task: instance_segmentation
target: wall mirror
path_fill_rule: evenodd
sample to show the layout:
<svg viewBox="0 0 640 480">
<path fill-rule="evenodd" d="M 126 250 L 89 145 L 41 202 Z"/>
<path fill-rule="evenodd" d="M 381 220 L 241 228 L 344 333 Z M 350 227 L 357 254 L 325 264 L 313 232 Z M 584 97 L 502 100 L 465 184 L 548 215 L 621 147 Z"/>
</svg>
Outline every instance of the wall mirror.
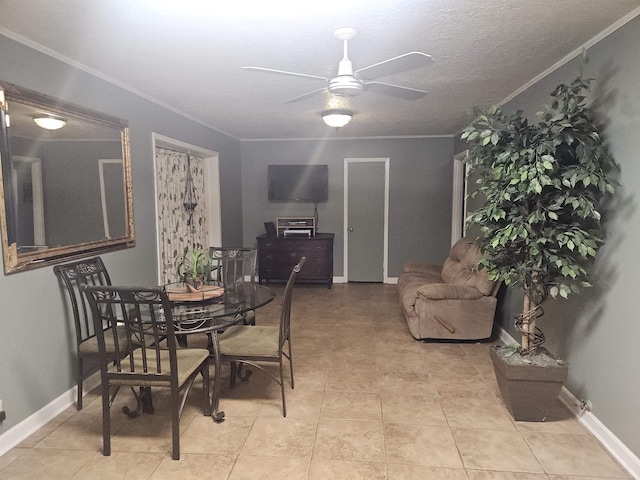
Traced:
<svg viewBox="0 0 640 480">
<path fill-rule="evenodd" d="M 8 83 L 0 82 L 0 159 L 1 163 L 0 194 L 0 222 L 5 273 L 12 273 L 111 250 L 132 247 L 135 243 L 128 125 L 126 121 L 70 104 Z M 54 119 L 65 126 L 54 129 L 43 128 L 35 122 L 39 118 Z"/>
</svg>

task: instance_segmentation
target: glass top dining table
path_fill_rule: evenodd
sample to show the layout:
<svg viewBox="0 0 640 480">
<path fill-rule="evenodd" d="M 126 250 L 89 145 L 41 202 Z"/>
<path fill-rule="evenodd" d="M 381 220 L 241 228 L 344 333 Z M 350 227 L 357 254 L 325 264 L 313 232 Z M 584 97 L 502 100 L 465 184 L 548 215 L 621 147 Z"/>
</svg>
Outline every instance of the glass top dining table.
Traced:
<svg viewBox="0 0 640 480">
<path fill-rule="evenodd" d="M 204 295 L 200 297 L 196 295 L 191 299 L 187 300 L 173 299 L 170 293 L 169 298 L 172 304 L 172 313 L 175 333 L 182 345 L 187 346 L 187 337 L 194 334 L 203 333 L 210 337 L 209 347 L 215 366 L 215 374 L 213 378 L 213 387 L 210 392 L 213 421 L 220 422 L 224 421 L 224 412 L 218 411 L 220 387 L 220 374 L 221 370 L 218 337 L 229 326 L 243 322 L 245 312 L 257 309 L 271 302 L 275 297 L 275 292 L 269 287 L 251 282 L 247 282 L 230 288 L 225 288 L 221 295 L 208 298 Z M 173 286 L 185 284 L 169 284 L 164 287 L 166 292 L 171 292 Z M 207 282 L 206 286 L 212 287 L 221 286 L 215 282 Z"/>
<path fill-rule="evenodd" d="M 271 302 L 275 297 L 275 293 L 271 288 L 254 283 L 247 282 L 232 289 L 226 288 L 221 295 L 211 298 L 195 297 L 190 300 L 175 300 L 169 295 L 172 306 L 172 311 L 175 330 L 176 335 L 187 335 L 197 333 L 209 333 L 212 329 L 219 330 L 238 322 L 237 317 L 249 311 L 257 309 Z M 207 286 L 215 286 L 216 282 L 207 282 Z M 165 286 L 165 290 L 169 290 L 170 286 Z"/>
</svg>

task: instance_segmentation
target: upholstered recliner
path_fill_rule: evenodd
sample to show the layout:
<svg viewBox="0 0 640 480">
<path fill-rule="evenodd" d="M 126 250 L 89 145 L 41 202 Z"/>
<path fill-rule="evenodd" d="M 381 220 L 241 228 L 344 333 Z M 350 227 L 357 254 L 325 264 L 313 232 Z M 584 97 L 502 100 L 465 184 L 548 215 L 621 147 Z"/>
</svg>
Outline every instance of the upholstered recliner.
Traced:
<svg viewBox="0 0 640 480">
<path fill-rule="evenodd" d="M 482 255 L 469 238 L 463 238 L 452 246 L 449 256 L 442 265 L 434 265 L 418 262 L 412 262 L 405 264 L 403 273 L 399 276 L 398 287 L 401 306 L 411 334 L 415 339 L 441 339 L 462 340 L 483 339 L 491 336 L 496 306 L 496 296 L 500 284 L 487 279 L 486 270 L 479 270 L 477 264 Z"/>
</svg>

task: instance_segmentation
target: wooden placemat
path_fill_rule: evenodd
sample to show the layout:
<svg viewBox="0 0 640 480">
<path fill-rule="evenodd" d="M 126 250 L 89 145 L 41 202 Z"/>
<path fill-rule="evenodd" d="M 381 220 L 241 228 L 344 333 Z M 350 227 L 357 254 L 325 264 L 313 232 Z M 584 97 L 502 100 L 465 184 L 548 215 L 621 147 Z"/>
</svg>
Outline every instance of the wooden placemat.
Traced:
<svg viewBox="0 0 640 480">
<path fill-rule="evenodd" d="M 186 285 L 172 285 L 165 288 L 166 293 L 171 301 L 202 301 L 218 297 L 224 294 L 224 288 L 219 286 L 203 285 L 199 290 L 194 292 L 189 290 Z"/>
</svg>

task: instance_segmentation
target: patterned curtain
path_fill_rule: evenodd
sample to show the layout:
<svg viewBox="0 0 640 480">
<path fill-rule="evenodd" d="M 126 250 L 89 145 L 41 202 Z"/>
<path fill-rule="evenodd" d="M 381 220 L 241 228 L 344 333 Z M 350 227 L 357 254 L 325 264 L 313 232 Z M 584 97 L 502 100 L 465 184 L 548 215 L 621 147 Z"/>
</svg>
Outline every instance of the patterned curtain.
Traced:
<svg viewBox="0 0 640 480">
<path fill-rule="evenodd" d="M 177 256 L 182 254 L 185 247 L 192 248 L 208 249 L 208 229 L 206 219 L 205 199 L 204 159 L 190 154 L 191 173 L 198 196 L 198 204 L 194 211 L 191 225 L 187 225 L 190 216 L 184 206 L 185 183 L 187 176 L 187 154 L 163 148 L 156 148 L 156 163 L 158 194 L 157 203 L 161 264 L 161 278 L 163 284 L 179 281 L 174 264 Z"/>
</svg>

